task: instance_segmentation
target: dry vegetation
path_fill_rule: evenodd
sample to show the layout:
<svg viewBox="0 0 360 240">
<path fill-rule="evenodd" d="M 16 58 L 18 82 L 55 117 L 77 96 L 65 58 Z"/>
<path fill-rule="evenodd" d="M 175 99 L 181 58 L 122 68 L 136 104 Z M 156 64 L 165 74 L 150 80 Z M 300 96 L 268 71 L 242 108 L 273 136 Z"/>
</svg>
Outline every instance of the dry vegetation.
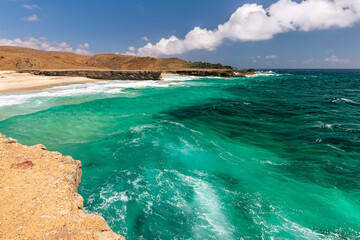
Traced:
<svg viewBox="0 0 360 240">
<path fill-rule="evenodd" d="M 162 70 L 197 69 L 232 69 L 228 66 L 223 66 L 220 64 L 215 64 L 196 62 L 190 62 L 182 60 L 178 58 L 162 58 L 140 57 L 116 54 L 99 54 L 92 56 L 88 56 L 65 52 L 53 52 L 20 47 L 4 46 L 0 46 L 0 70 L 11 70 L 34 69 L 100 69 L 123 70 Z"/>
</svg>

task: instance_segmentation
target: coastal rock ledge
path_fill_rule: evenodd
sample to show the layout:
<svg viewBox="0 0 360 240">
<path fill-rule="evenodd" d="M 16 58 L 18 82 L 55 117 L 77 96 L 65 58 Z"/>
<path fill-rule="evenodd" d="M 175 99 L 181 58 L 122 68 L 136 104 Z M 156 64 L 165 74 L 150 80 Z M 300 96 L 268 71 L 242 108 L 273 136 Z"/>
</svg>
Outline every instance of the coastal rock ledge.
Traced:
<svg viewBox="0 0 360 240">
<path fill-rule="evenodd" d="M 104 219 L 100 216 L 93 214 L 88 214 L 83 212 L 83 199 L 77 192 L 78 187 L 81 179 L 81 165 L 80 161 L 75 160 L 69 156 L 63 156 L 57 152 L 47 151 L 43 145 L 27 146 L 19 144 L 15 139 L 5 137 L 0 133 L 0 239 L 112 239 L 125 240 L 122 236 L 118 235 L 112 231 Z"/>
</svg>

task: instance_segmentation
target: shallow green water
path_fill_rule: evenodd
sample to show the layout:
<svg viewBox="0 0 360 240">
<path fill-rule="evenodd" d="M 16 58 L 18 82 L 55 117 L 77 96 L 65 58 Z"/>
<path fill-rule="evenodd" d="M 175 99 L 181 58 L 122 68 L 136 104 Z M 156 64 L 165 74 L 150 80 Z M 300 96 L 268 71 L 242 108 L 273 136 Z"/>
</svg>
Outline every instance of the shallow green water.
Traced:
<svg viewBox="0 0 360 240">
<path fill-rule="evenodd" d="M 129 239 L 271 239 L 339 239 L 354 238 L 360 234 L 360 71 L 276 71 L 245 79 L 197 78 L 186 81 L 187 77 L 170 79 L 160 82 L 127 82 L 119 81 L 65 86 L 28 94 L 10 95 L 0 95 L 0 132 L 17 139 L 24 144 L 44 143 L 48 149 L 59 151 L 82 161 L 83 167 L 82 181 L 79 190 L 83 197 L 86 211 L 102 215 L 114 230 Z"/>
</svg>

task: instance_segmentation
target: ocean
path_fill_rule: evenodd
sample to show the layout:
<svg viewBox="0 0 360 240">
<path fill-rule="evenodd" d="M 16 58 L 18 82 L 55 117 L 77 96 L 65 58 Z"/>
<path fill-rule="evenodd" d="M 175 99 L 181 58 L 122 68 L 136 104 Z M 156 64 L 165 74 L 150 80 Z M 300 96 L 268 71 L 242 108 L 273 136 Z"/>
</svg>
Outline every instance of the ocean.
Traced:
<svg viewBox="0 0 360 240">
<path fill-rule="evenodd" d="M 26 93 L 0 95 L 0 132 L 10 137 L 18 139 L 20 143 L 30 145 L 42 143 L 50 150 L 58 151 L 81 161 L 83 172 L 79 192 L 84 198 L 85 211 L 103 216 L 114 231 L 130 239 L 353 239 L 360 236 L 360 70 L 274 70 L 260 72 L 247 78 L 222 78 L 178 76 L 165 76 L 162 81 L 110 81 L 62 86 Z"/>
</svg>

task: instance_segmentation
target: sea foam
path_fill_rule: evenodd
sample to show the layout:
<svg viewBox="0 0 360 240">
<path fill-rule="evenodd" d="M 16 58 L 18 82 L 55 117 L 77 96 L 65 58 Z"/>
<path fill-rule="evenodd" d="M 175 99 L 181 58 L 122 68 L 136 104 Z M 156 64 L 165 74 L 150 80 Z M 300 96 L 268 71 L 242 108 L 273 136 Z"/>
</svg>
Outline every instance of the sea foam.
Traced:
<svg viewBox="0 0 360 240">
<path fill-rule="evenodd" d="M 124 90 L 129 89 L 138 89 L 152 87 L 168 87 L 173 84 L 169 82 L 155 81 L 150 80 L 148 81 L 125 81 L 115 80 L 113 81 L 107 81 L 91 83 L 75 84 L 54 87 L 37 91 L 17 93 L 15 94 L 8 94 L 0 95 L 0 107 L 7 106 L 23 104 L 27 102 L 31 99 L 42 99 L 58 97 L 65 97 L 86 95 L 103 94 L 118 94 L 125 93 Z"/>
</svg>

